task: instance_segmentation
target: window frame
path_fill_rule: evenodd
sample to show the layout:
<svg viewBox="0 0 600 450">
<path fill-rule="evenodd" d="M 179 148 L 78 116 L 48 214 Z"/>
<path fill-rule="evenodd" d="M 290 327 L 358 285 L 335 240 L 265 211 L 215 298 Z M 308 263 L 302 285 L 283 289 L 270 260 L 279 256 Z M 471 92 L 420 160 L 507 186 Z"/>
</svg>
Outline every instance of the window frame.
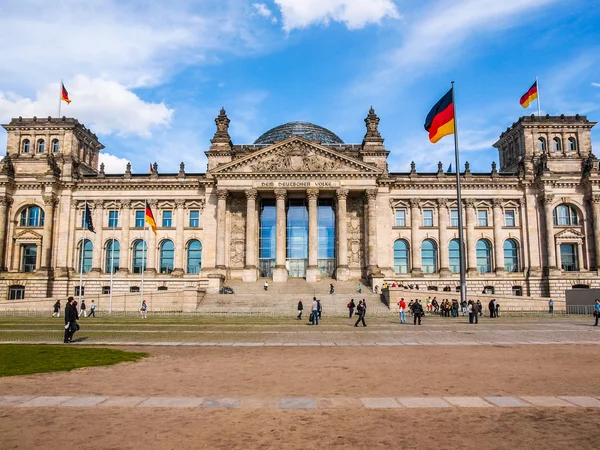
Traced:
<svg viewBox="0 0 600 450">
<path fill-rule="evenodd" d="M 421 268 L 424 273 L 432 274 L 437 272 L 438 265 L 437 258 L 437 243 L 432 239 L 424 239 L 421 244 Z M 431 246 L 431 248 L 425 248 L 426 244 Z M 429 253 L 427 256 L 425 252 Z M 428 262 L 426 265 L 426 260 Z M 431 262 L 432 264 L 428 263 Z"/>
<path fill-rule="evenodd" d="M 395 210 L 395 214 L 394 219 L 395 227 L 406 227 L 406 224 L 407 210 L 403 208 L 396 208 Z"/>
<path fill-rule="evenodd" d="M 106 244 L 105 259 L 105 273 L 111 273 L 115 273 L 119 270 L 120 266 L 119 262 L 120 260 L 120 242 L 115 239 L 109 239 Z M 112 266 L 111 263 L 111 255 L 112 257 Z M 114 252 L 114 256 L 110 254 Z M 112 248 L 115 247 L 116 249 Z"/>
<path fill-rule="evenodd" d="M 189 227 L 192 228 L 199 228 L 200 226 L 200 210 L 198 209 L 194 209 L 189 211 Z M 193 217 L 193 215 L 197 215 L 197 217 Z M 195 220 L 195 225 L 194 223 Z"/>
<path fill-rule="evenodd" d="M 135 210 L 135 228 L 143 228 L 145 225 L 145 210 Z"/>
<path fill-rule="evenodd" d="M 562 150 L 562 144 L 560 138 L 556 137 L 555 136 L 552 140 L 552 151 L 555 152 L 561 152 Z"/>
<path fill-rule="evenodd" d="M 509 273 L 515 273 L 519 272 L 520 263 L 519 258 L 519 247 L 518 242 L 514 239 L 510 238 L 505 240 L 503 244 L 504 266 L 505 271 Z M 512 248 L 507 248 L 507 244 L 512 244 Z M 511 253 L 507 258 L 507 252 Z M 509 259 L 512 262 L 508 263 Z"/>
<path fill-rule="evenodd" d="M 112 209 L 108 211 L 108 227 L 111 228 L 117 228 L 119 225 L 119 211 L 116 209 Z"/>
<path fill-rule="evenodd" d="M 561 270 L 565 272 L 577 272 L 580 270 L 579 263 L 579 247 L 577 243 L 569 242 L 564 242 L 559 245 L 560 258 Z M 572 263 L 564 262 L 563 260 L 563 256 L 565 253 L 562 248 L 567 246 L 572 247 L 573 251 L 572 255 L 573 261 Z"/>
<path fill-rule="evenodd" d="M 434 227 L 434 212 L 432 208 L 424 208 L 422 211 L 423 219 L 422 226 L 425 227 Z M 430 213 L 430 217 L 426 217 L 426 215 L 429 215 Z M 430 221 L 430 224 L 428 224 L 428 221 Z"/>
<path fill-rule="evenodd" d="M 25 298 L 25 286 L 16 284 L 14 285 L 10 285 L 8 288 L 8 294 L 7 299 L 10 300 L 21 300 Z"/>
<path fill-rule="evenodd" d="M 136 239 L 133 243 L 132 247 L 131 256 L 131 265 L 132 273 L 136 274 L 140 274 L 147 269 L 148 247 L 146 243 L 143 239 Z M 139 260 L 140 264 L 136 264 Z M 138 250 L 138 245 L 141 247 Z"/>
<path fill-rule="evenodd" d="M 161 242 L 159 249 L 159 273 L 163 273 L 168 274 L 172 273 L 174 269 L 175 257 L 175 245 L 170 239 L 166 239 Z M 173 247 L 170 249 L 165 249 L 165 245 L 168 245 L 169 244 Z M 170 264 L 168 264 L 164 261 L 170 261 Z"/>
<path fill-rule="evenodd" d="M 450 208 L 450 227 L 458 227 L 458 225 L 459 215 L 458 217 L 459 212 L 458 208 Z"/>
<path fill-rule="evenodd" d="M 197 239 L 191 239 L 186 245 L 186 264 L 185 273 L 191 275 L 197 275 L 201 273 L 202 267 L 202 258 L 203 246 L 201 241 Z M 197 243 L 199 244 L 199 249 L 192 249 L 191 246 Z M 198 252 L 198 256 L 191 257 L 191 252 Z M 190 261 L 195 261 L 198 260 L 198 264 L 190 264 Z"/>
<path fill-rule="evenodd" d="M 28 139 L 24 139 L 22 142 L 22 153 L 26 153 L 27 154 L 31 153 L 31 141 Z"/>
<path fill-rule="evenodd" d="M 45 153 L 45 141 L 44 139 L 40 139 L 37 141 L 36 148 L 36 152 L 39 153 Z"/>
<path fill-rule="evenodd" d="M 553 222 L 555 226 L 579 226 L 579 217 L 578 212 L 576 208 L 570 204 L 563 203 L 556 206 L 553 210 Z"/>
<path fill-rule="evenodd" d="M 569 137 L 567 141 L 568 149 L 568 151 L 577 151 L 577 142 L 575 138 L 573 137 Z"/>
<path fill-rule="evenodd" d="M 476 255 L 477 269 L 480 274 L 491 273 L 493 268 L 493 263 L 492 246 L 490 242 L 486 239 L 479 239 L 476 244 Z M 480 248 L 480 243 L 485 243 L 485 248 Z M 485 257 L 485 261 L 482 265 L 481 263 Z M 485 251 L 485 255 L 480 254 Z"/>
<path fill-rule="evenodd" d="M 410 273 L 410 246 L 408 242 L 404 239 L 395 239 L 393 246 L 394 269 L 394 273 L 399 274 Z M 404 245 L 404 249 L 396 248 L 396 243 L 401 243 Z M 405 265 L 403 263 L 405 259 Z M 398 270 L 397 268 L 402 268 Z M 404 253 L 406 254 L 404 257 Z M 403 267 L 405 270 L 403 271 Z"/>
<path fill-rule="evenodd" d="M 57 139 L 53 139 L 51 142 L 51 147 L 52 153 L 58 153 L 60 148 L 59 140 Z"/>
<path fill-rule="evenodd" d="M 173 226 L 173 211 L 171 210 L 162 210 L 161 216 L 162 218 L 161 222 L 161 226 L 164 228 L 172 228 Z"/>
<path fill-rule="evenodd" d="M 537 140 L 537 147 L 538 151 L 542 152 L 546 152 L 547 147 L 547 143 L 545 138 L 541 136 L 539 136 Z"/>
<path fill-rule="evenodd" d="M 21 273 L 33 273 L 37 270 L 38 256 L 39 249 L 37 244 L 31 243 L 26 243 L 21 245 Z M 35 249 L 35 255 L 29 254 L 25 254 L 28 249 Z M 35 256 L 35 259 L 32 264 L 30 261 L 26 263 L 26 258 L 32 258 L 30 257 Z"/>
<path fill-rule="evenodd" d="M 517 226 L 516 215 L 516 210 L 514 209 L 505 209 L 504 211 L 505 225 L 507 227 L 515 227 Z M 509 215 L 508 217 L 507 213 L 511 213 L 512 215 L 512 225 L 509 224 L 507 219 L 508 219 Z"/>
<path fill-rule="evenodd" d="M 76 273 L 84 273 L 82 274 L 90 273 L 92 269 L 93 263 L 94 244 L 91 240 L 86 238 L 85 240 L 81 239 L 77 247 L 77 264 Z M 91 248 L 85 248 L 90 244 Z M 83 246 L 83 252 L 82 249 L 82 244 Z"/>
<path fill-rule="evenodd" d="M 488 221 L 489 214 L 487 209 L 478 209 L 477 212 L 477 219 L 478 227 L 488 227 L 489 225 L 489 219 Z M 480 214 L 481 214 L 485 215 L 484 216 L 483 218 Z"/>
<path fill-rule="evenodd" d="M 448 244 L 449 269 L 451 273 L 460 273 L 460 243 L 459 239 L 452 239 Z M 452 248 L 453 243 L 456 243 L 456 248 Z"/>
</svg>

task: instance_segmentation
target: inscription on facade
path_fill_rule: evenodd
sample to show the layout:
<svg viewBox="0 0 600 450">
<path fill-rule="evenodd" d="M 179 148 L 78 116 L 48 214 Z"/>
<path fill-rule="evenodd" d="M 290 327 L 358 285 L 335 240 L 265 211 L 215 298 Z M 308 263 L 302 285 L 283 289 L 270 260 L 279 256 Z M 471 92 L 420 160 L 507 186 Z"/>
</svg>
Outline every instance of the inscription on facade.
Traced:
<svg viewBox="0 0 600 450">
<path fill-rule="evenodd" d="M 341 186 L 339 181 L 261 181 L 259 182 L 254 182 L 253 185 L 254 188 L 333 188 Z"/>
</svg>

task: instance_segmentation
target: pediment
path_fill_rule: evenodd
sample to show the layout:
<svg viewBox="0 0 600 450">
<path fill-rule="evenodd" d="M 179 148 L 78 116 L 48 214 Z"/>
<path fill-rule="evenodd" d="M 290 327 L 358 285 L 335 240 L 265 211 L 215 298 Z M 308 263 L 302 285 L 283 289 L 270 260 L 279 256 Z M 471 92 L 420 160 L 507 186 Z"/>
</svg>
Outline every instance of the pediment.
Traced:
<svg viewBox="0 0 600 450">
<path fill-rule="evenodd" d="M 555 235 L 556 240 L 557 239 L 568 240 L 580 240 L 584 238 L 584 234 L 579 231 L 580 230 L 570 228 L 561 231 Z"/>
<path fill-rule="evenodd" d="M 288 139 L 216 168 L 212 171 L 213 175 L 238 174 L 250 175 L 255 174 L 290 174 L 325 173 L 330 175 L 335 173 L 346 174 L 360 174 L 377 175 L 381 173 L 380 169 L 356 159 L 342 154 L 308 140 L 298 137 L 292 137 Z"/>
<path fill-rule="evenodd" d="M 33 241 L 37 241 L 42 239 L 42 235 L 32 230 L 28 229 L 27 229 L 17 233 L 14 237 L 14 239 L 20 240 Z"/>
</svg>

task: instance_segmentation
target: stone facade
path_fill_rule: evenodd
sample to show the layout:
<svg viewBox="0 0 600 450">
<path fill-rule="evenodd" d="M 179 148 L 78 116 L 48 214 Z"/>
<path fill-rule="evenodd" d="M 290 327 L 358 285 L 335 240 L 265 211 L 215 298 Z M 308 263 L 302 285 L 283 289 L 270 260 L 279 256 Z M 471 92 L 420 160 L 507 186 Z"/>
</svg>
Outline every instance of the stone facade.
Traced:
<svg viewBox="0 0 600 450">
<path fill-rule="evenodd" d="M 294 134 L 264 144 L 234 145 L 228 133 L 230 121 L 223 109 L 215 120 L 217 129 L 207 152 L 208 166 L 206 174 L 187 174 L 183 162 L 178 173 L 160 173 L 155 163 L 150 174 L 133 174 L 129 165 L 124 174 L 106 174 L 97 157 L 103 147 L 94 134 L 73 118 L 15 119 L 3 127 L 8 131 L 7 153 L 0 165 L 0 298 L 38 298 L 74 295 L 81 281 L 86 295 L 106 294 L 109 285 L 115 293 L 184 289 L 215 290 L 223 280 L 237 279 L 252 283 L 265 273 L 277 283 L 299 274 L 312 282 L 331 276 L 339 280 L 368 279 L 373 285 L 392 280 L 414 289 L 454 291 L 458 285 L 456 176 L 441 169 L 432 173 L 418 172 L 414 164 L 408 173 L 389 173 L 387 163 L 388 152 L 378 129 L 379 119 L 371 108 L 365 121 L 367 130 L 362 144 L 352 144 L 313 140 Z M 500 158 L 500 172 L 493 163 L 489 173 L 471 173 L 467 164 L 461 176 L 468 292 L 492 292 L 505 295 L 564 298 L 564 291 L 577 284 L 600 288 L 600 169 L 591 147 L 590 130 L 595 124 L 582 116 L 522 117 L 502 134 L 496 145 Z M 306 216 L 305 257 L 291 269 L 290 244 L 289 208 L 298 201 Z M 263 211 L 266 205 L 273 207 L 273 254 L 264 259 Z M 334 233 L 325 237 L 321 221 L 321 206 L 329 205 L 335 216 Z M 144 226 L 145 203 L 152 209 L 157 225 L 156 234 Z M 94 234 L 82 226 L 86 205 L 93 219 Z M 334 243 L 328 259 L 322 259 L 322 242 Z"/>
</svg>

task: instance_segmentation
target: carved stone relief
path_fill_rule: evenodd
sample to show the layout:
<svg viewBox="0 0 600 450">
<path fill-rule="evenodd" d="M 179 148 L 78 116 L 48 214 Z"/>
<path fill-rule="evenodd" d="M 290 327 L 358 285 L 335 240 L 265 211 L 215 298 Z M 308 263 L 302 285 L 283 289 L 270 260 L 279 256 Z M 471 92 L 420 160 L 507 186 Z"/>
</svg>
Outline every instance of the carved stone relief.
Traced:
<svg viewBox="0 0 600 450">
<path fill-rule="evenodd" d="M 320 155 L 315 149 L 300 142 L 294 142 L 289 145 L 278 148 L 274 153 L 270 154 L 268 159 L 258 161 L 251 166 L 252 170 L 258 172 L 322 172 L 335 171 L 342 168 L 340 162 Z"/>
<path fill-rule="evenodd" d="M 231 221 L 229 263 L 229 267 L 234 268 L 243 268 L 245 264 L 245 233 L 246 211 L 246 202 L 245 198 L 232 197 L 230 203 L 230 215 Z"/>
<path fill-rule="evenodd" d="M 349 267 L 354 268 L 360 268 L 364 266 L 364 254 L 363 237 L 365 233 L 364 222 L 364 206 L 362 197 L 349 197 L 347 201 L 347 210 L 348 262 Z"/>
</svg>

